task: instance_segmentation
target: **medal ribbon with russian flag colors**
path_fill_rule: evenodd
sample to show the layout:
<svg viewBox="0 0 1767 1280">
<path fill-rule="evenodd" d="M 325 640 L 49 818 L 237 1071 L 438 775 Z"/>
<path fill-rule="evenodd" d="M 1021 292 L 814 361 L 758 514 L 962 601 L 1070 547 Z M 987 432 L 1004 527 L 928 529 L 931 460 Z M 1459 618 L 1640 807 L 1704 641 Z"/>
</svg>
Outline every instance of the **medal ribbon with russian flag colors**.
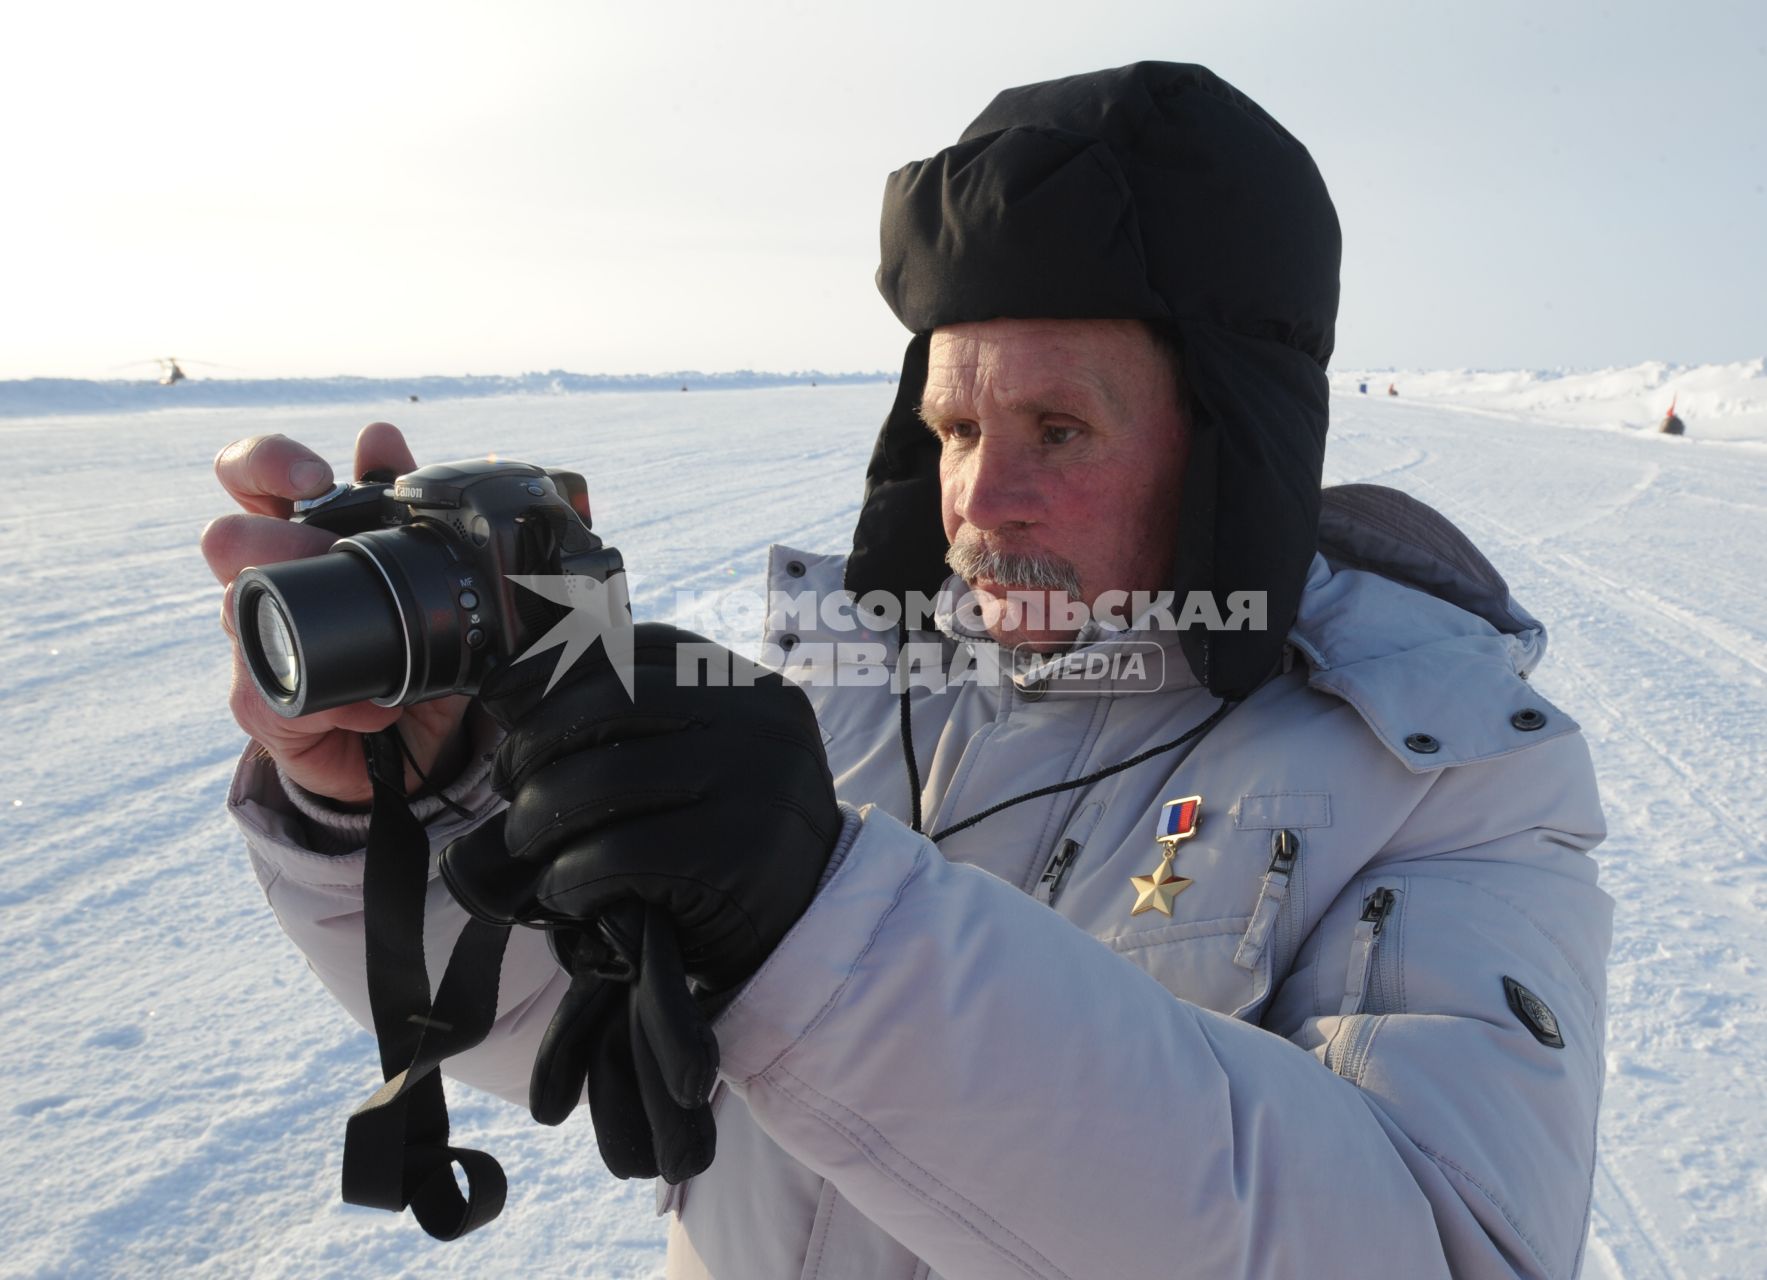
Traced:
<svg viewBox="0 0 1767 1280">
<path fill-rule="evenodd" d="M 1171 917 L 1173 900 L 1192 883 L 1191 879 L 1172 875 L 1172 867 L 1179 843 L 1196 835 L 1202 800 L 1199 795 L 1170 801 L 1161 807 L 1156 824 L 1156 839 L 1162 850 L 1160 863 L 1151 875 L 1131 877 L 1131 883 L 1136 899 L 1131 911 L 1132 917 L 1151 910 Z"/>
</svg>

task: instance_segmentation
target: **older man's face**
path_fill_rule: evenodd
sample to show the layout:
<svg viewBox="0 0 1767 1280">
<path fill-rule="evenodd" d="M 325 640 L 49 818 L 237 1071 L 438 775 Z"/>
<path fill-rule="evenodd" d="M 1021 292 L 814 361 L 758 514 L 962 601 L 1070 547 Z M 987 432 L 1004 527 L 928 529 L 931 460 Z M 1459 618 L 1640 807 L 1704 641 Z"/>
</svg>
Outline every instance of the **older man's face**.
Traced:
<svg viewBox="0 0 1767 1280">
<path fill-rule="evenodd" d="M 1107 591 L 1159 591 L 1171 586 L 1177 526 L 1177 492 L 1188 453 L 1189 425 L 1168 357 L 1140 322 L 1108 320 L 999 320 L 935 329 L 921 414 L 942 443 L 940 472 L 944 531 L 952 544 L 951 563 L 980 595 L 990 633 L 1003 644 L 1053 649 L 1072 636 L 1058 627 L 1034 627 L 1007 607 L 1007 593 L 1055 588 L 1056 602 L 1070 597 L 1091 606 Z"/>
</svg>

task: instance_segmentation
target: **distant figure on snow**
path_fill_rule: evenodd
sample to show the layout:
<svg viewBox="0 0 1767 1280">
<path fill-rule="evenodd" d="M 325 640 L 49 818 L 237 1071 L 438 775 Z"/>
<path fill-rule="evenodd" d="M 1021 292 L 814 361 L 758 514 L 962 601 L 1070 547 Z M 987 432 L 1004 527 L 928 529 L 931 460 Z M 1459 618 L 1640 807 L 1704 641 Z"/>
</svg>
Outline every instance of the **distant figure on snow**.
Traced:
<svg viewBox="0 0 1767 1280">
<path fill-rule="evenodd" d="M 1659 432 L 1666 435 L 1681 436 L 1685 434 L 1685 424 L 1675 411 L 1676 397 L 1672 398 L 1671 406 L 1665 414 L 1659 426 Z"/>
<path fill-rule="evenodd" d="M 1368 386 L 1367 382 L 1365 381 L 1358 384 L 1358 390 L 1360 394 L 1367 394 Z"/>
<path fill-rule="evenodd" d="M 1396 383 L 1390 382 L 1386 394 L 1390 397 L 1397 397 L 1399 394 L 1396 389 Z"/>
</svg>

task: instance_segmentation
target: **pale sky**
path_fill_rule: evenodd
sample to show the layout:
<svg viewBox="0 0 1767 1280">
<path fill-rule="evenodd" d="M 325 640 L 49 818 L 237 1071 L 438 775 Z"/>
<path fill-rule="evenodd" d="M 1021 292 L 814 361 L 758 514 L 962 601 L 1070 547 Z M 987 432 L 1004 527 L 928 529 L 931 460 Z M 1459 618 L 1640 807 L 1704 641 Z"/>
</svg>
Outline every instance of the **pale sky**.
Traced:
<svg viewBox="0 0 1767 1280">
<path fill-rule="evenodd" d="M 21 3 L 0 29 L 0 378 L 151 376 L 124 363 L 174 353 L 208 376 L 294 376 L 894 367 L 906 337 L 873 287 L 881 184 L 890 170 L 949 145 L 999 88 L 1144 59 L 1202 62 L 1257 100 L 1309 146 L 1337 202 L 1346 244 L 1336 367 L 1550 367 L 1742 360 L 1767 352 L 1767 3 L 1392 4 L 1118 0 L 910 3 L 413 3 L 317 0 L 289 7 L 206 1 Z"/>
</svg>

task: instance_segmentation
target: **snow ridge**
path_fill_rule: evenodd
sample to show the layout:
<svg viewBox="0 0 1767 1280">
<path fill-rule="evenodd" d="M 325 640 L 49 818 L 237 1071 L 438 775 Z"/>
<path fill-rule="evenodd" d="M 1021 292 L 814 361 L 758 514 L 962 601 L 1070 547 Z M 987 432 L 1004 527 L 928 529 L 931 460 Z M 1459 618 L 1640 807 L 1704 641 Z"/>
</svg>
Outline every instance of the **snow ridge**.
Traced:
<svg viewBox="0 0 1767 1280">
<path fill-rule="evenodd" d="M 695 370 L 631 375 L 585 374 L 553 370 L 515 375 L 426 376 L 406 378 L 345 377 L 264 379 L 187 379 L 169 387 L 154 381 L 53 379 L 0 380 L 0 418 L 123 412 L 168 409 L 391 402 L 518 395 L 565 395 L 591 392 L 744 389 L 883 382 L 895 376 L 885 371 L 828 373 L 817 370 L 777 372 L 747 370 L 707 373 Z"/>
</svg>

